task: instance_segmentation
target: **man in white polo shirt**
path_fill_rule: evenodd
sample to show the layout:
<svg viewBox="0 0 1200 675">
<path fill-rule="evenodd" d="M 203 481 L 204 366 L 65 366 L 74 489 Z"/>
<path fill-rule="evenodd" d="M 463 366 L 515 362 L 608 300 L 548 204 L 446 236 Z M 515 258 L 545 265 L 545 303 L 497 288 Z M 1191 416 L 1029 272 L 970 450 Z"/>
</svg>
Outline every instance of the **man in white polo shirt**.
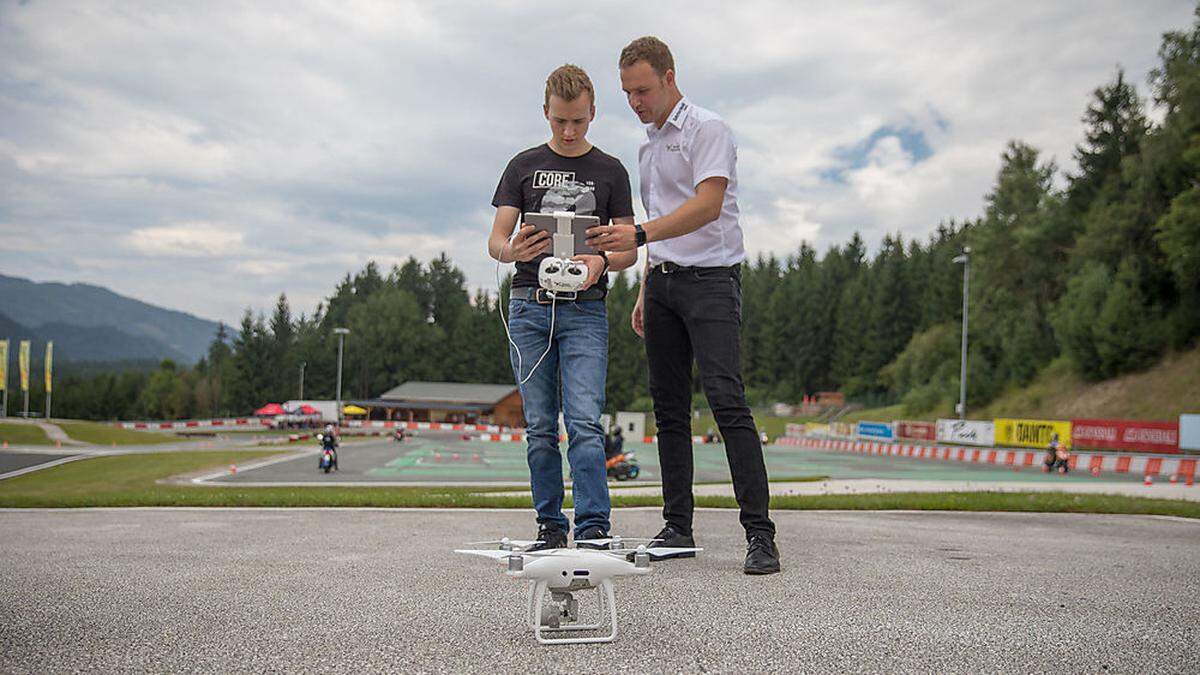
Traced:
<svg viewBox="0 0 1200 675">
<path fill-rule="evenodd" d="M 642 37 L 625 46 L 619 61 L 621 82 L 631 107 L 646 126 L 648 139 L 639 150 L 641 196 L 649 220 L 640 225 L 611 225 L 590 229 L 591 243 L 606 251 L 621 252 L 647 245 L 647 268 L 632 318 L 633 329 L 645 339 L 651 393 L 654 403 L 663 486 L 665 527 L 657 536 L 663 546 L 693 547 L 693 458 L 690 423 L 693 357 L 699 368 L 703 388 L 723 438 L 748 546 L 744 569 L 747 574 L 770 574 L 780 570 L 775 528 L 768 514 L 769 488 L 760 438 L 745 399 L 740 360 L 741 293 L 739 268 L 745 256 L 737 206 L 736 144 L 728 126 L 716 113 L 700 108 L 682 96 L 676 84 L 673 58 L 666 44 L 653 37 Z"/>
</svg>

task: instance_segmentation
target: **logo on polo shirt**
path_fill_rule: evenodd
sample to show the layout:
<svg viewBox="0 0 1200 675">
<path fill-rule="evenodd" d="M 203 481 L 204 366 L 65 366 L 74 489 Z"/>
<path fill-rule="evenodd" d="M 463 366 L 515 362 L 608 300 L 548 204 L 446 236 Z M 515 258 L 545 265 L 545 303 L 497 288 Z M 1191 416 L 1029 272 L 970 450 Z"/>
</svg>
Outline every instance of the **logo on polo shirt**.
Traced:
<svg viewBox="0 0 1200 675">
<path fill-rule="evenodd" d="M 672 117 L 672 122 L 677 122 L 682 114 L 688 109 L 688 105 L 686 101 L 681 100 L 675 113 Z"/>
<path fill-rule="evenodd" d="M 674 152 L 679 152 L 682 146 L 678 143 L 669 143 L 665 146 L 667 151 Z"/>
<path fill-rule="evenodd" d="M 561 186 L 574 181 L 575 173 L 568 171 L 539 170 L 534 173 L 532 189 L 547 189 Z"/>
</svg>

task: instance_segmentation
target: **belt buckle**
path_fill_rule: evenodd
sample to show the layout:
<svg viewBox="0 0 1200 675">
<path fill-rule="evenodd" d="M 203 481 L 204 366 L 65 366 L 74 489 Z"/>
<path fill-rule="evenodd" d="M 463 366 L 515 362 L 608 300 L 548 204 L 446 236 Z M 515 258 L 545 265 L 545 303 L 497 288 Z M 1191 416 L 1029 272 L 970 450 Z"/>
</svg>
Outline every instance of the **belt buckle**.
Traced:
<svg viewBox="0 0 1200 675">
<path fill-rule="evenodd" d="M 536 289 L 534 299 L 538 304 L 545 305 L 558 301 L 572 301 L 577 299 L 578 292 L 567 292 L 563 291 L 557 292 L 549 290 L 540 287 Z"/>
<path fill-rule="evenodd" d="M 664 262 L 660 264 L 660 269 L 663 274 L 670 274 L 671 272 L 668 266 L 669 264 L 668 262 Z"/>
</svg>

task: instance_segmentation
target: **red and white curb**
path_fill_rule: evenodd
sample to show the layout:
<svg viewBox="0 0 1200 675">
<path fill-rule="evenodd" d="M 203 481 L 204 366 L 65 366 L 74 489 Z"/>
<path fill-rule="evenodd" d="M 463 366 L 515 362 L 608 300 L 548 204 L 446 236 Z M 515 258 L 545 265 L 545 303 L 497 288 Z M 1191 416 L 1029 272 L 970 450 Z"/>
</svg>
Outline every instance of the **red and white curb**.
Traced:
<svg viewBox="0 0 1200 675">
<path fill-rule="evenodd" d="M 525 439 L 525 435 L 521 433 L 490 433 L 472 437 L 472 440 L 488 442 L 523 442 Z"/>
<path fill-rule="evenodd" d="M 802 437 L 785 437 L 777 440 L 779 445 L 887 456 L 976 463 L 1012 467 L 1026 467 L 1041 466 L 1045 454 L 1044 450 L 1022 450 L 1003 448 L 976 448 L 957 446 L 935 446 Z M 1198 459 L 1193 458 L 1155 457 L 1139 455 L 1080 452 L 1071 454 L 1068 464 L 1072 470 L 1082 470 L 1097 476 L 1105 472 L 1142 476 L 1147 485 L 1162 477 L 1170 483 L 1183 483 L 1190 486 L 1194 483 Z"/>
<path fill-rule="evenodd" d="M 168 430 L 215 427 L 258 427 L 271 426 L 268 420 L 250 417 L 252 418 L 229 418 L 164 422 L 147 421 L 143 422 L 117 422 L 112 425 L 118 428 L 137 430 Z"/>
</svg>

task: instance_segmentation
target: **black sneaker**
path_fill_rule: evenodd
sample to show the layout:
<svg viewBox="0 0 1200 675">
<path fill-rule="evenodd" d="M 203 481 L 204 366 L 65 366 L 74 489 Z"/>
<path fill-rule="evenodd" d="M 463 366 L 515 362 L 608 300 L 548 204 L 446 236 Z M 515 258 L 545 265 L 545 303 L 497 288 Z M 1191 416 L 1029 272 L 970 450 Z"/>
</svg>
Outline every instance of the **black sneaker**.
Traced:
<svg viewBox="0 0 1200 675">
<path fill-rule="evenodd" d="M 777 573 L 781 570 L 778 549 L 772 536 L 767 534 L 755 534 L 750 536 L 744 566 L 744 573 L 748 575 L 761 575 Z"/>
<path fill-rule="evenodd" d="M 669 547 L 692 548 L 696 546 L 692 534 L 685 534 L 674 528 L 671 524 L 667 524 L 655 537 L 658 541 L 651 543 L 647 548 L 656 560 L 676 558 L 695 558 L 695 552 L 686 552 L 663 555 L 654 555 L 653 549 L 657 547 Z"/>
<path fill-rule="evenodd" d="M 555 525 L 549 524 L 542 524 L 539 528 L 537 539 L 537 543 L 529 547 L 526 551 L 537 551 L 564 548 L 568 548 L 566 531 Z"/>
<path fill-rule="evenodd" d="M 603 528 L 597 525 L 589 527 L 576 534 L 574 538 L 576 547 L 578 548 L 595 549 L 599 550 L 608 548 L 608 540 L 601 544 L 590 543 L 588 540 L 608 539 L 609 535 Z"/>
</svg>

